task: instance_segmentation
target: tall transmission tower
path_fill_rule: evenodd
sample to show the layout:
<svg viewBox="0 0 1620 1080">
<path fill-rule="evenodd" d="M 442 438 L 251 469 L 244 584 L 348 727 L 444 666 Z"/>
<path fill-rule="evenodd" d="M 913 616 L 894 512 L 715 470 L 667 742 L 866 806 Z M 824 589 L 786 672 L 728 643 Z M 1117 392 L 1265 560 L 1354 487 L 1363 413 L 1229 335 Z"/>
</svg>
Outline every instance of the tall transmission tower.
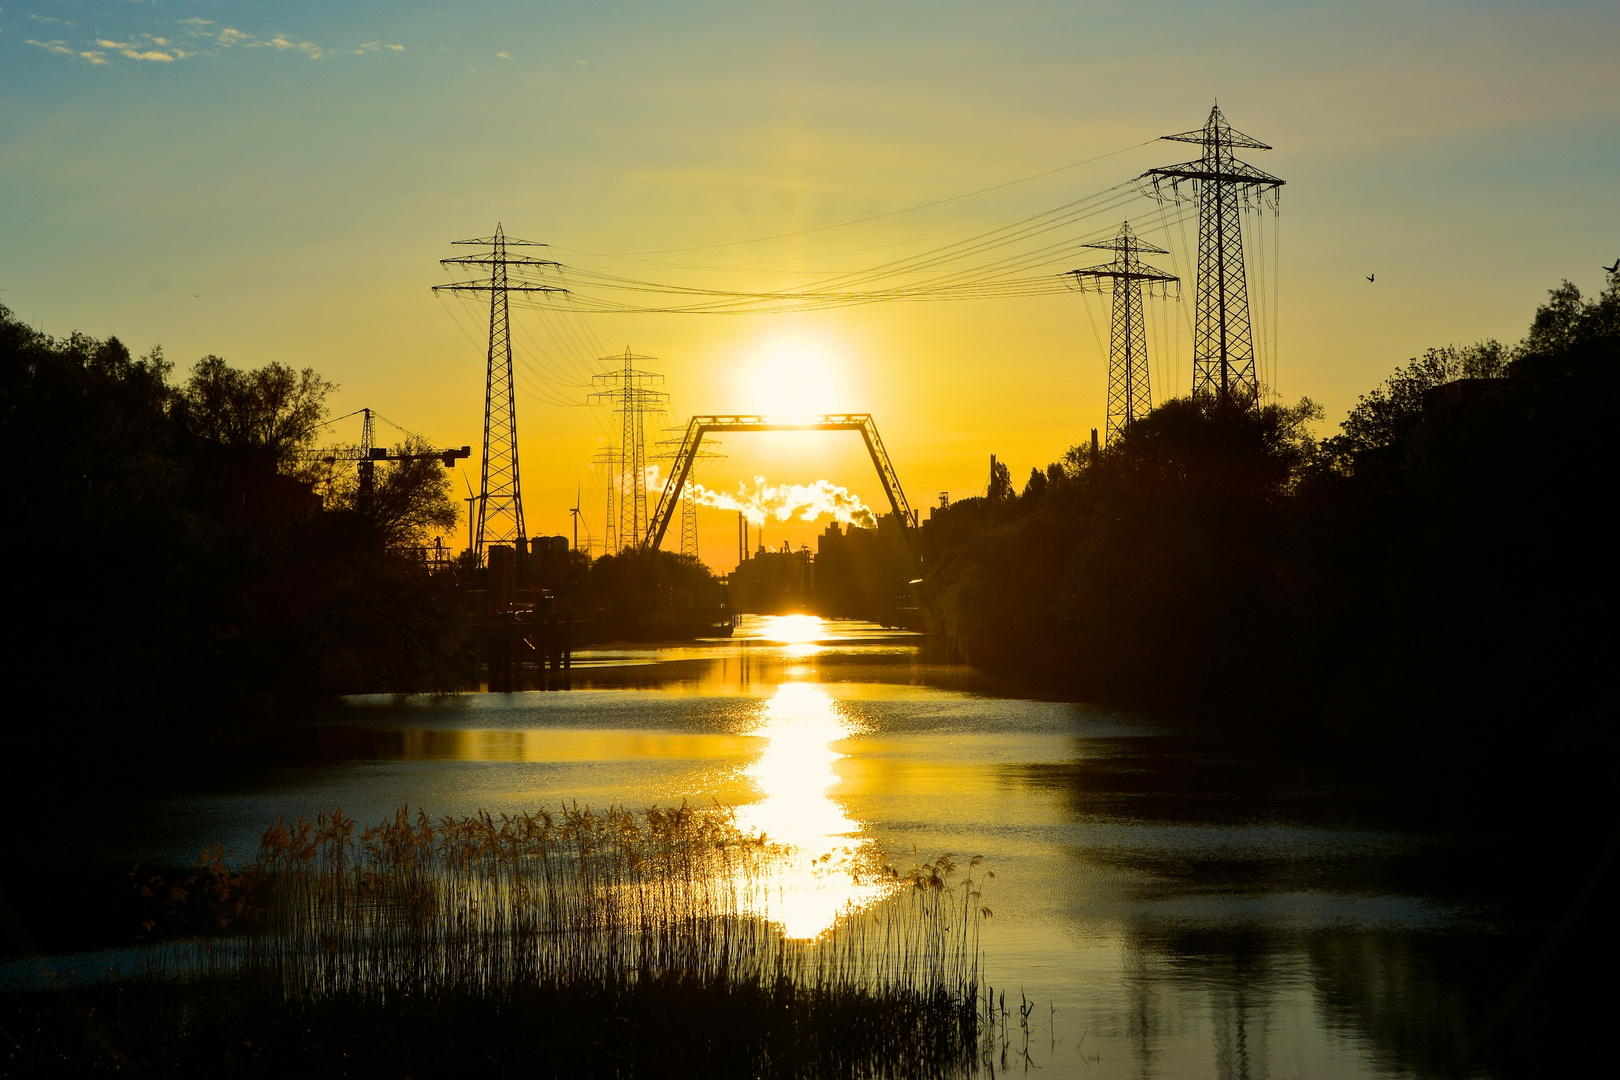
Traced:
<svg viewBox="0 0 1620 1080">
<path fill-rule="evenodd" d="M 610 402 L 621 421 L 618 538 L 620 549 L 641 547 L 648 520 L 646 480 L 647 459 L 645 421 L 647 413 L 660 411 L 668 398 L 668 394 L 653 388 L 664 383 L 661 375 L 634 367 L 636 362 L 650 362 L 655 358 L 634 354 L 627 348 L 623 355 L 600 358 L 605 362 L 623 363 L 621 368 L 593 376 L 593 381 L 605 388 L 591 394 L 590 399 Z"/>
<path fill-rule="evenodd" d="M 477 524 L 473 548 L 475 557 L 482 564 L 488 545 L 521 542 L 526 536 L 521 497 L 512 354 L 508 308 L 508 293 L 564 293 L 568 290 L 522 279 L 523 274 L 558 265 L 555 261 L 508 255 L 508 247 L 545 247 L 540 243 L 506 237 L 499 222 L 493 236 L 456 241 L 452 244 L 489 249 L 478 254 L 441 260 L 442 266 L 487 269 L 488 277 L 433 286 L 436 292 L 487 292 L 490 298 L 489 339 L 487 355 L 483 453 Z"/>
<path fill-rule="evenodd" d="M 1142 291 L 1144 281 L 1150 292 L 1156 286 L 1165 290 L 1180 279 L 1141 262 L 1142 253 L 1168 254 L 1166 250 L 1140 240 L 1126 222 L 1112 241 L 1087 244 L 1083 247 L 1114 251 L 1113 261 L 1068 272 L 1082 289 L 1093 284 L 1100 291 L 1113 291 L 1106 438 L 1111 443 L 1129 424 L 1152 408 Z"/>
<path fill-rule="evenodd" d="M 622 479 L 622 454 L 617 448 L 609 447 L 598 451 L 590 464 L 604 466 L 608 472 L 606 488 L 606 519 L 603 554 L 618 554 L 618 541 L 615 491 Z"/>
<path fill-rule="evenodd" d="M 1256 374 L 1239 210 L 1268 200 L 1274 210 L 1282 180 L 1235 158 L 1235 149 L 1270 150 L 1270 146 L 1231 128 L 1218 106 L 1214 106 L 1203 128 L 1162 137 L 1167 140 L 1201 145 L 1204 151 L 1198 160 L 1147 171 L 1140 179 L 1148 181 L 1159 198 L 1163 184 L 1169 184 L 1173 198 L 1181 199 L 1180 184 L 1190 182 L 1199 213 L 1199 229 L 1192 395 L 1248 406 L 1258 403 L 1259 386 Z"/>
<path fill-rule="evenodd" d="M 692 484 L 685 484 L 682 488 L 680 554 L 699 558 L 696 505 L 692 497 Z M 670 462 L 672 466 L 679 460 L 685 441 L 686 428 L 676 427 L 664 429 L 664 436 L 656 444 L 660 451 L 655 456 L 657 460 Z M 707 449 L 698 449 L 691 455 L 693 475 L 706 463 L 725 459 L 726 455 Z M 709 440 L 708 447 L 719 446 L 718 440 Z"/>
<path fill-rule="evenodd" d="M 680 550 L 681 555 L 689 555 L 696 560 L 699 556 L 697 530 L 696 505 L 693 501 L 689 490 L 683 493 L 681 545 Z"/>
</svg>

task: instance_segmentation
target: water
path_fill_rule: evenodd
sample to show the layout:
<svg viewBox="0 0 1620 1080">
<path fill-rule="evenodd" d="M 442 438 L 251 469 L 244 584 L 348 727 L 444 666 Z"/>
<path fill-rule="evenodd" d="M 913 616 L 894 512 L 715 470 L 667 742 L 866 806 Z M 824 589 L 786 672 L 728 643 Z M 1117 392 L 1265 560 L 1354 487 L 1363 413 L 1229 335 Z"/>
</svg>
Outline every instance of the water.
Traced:
<svg viewBox="0 0 1620 1080">
<path fill-rule="evenodd" d="M 808 859 L 836 852 L 883 853 L 900 868 L 945 853 L 985 857 L 987 921 L 983 937 L 990 983 L 1007 998 L 1013 1034 L 995 1065 L 1060 1077 L 1358 1077 L 1444 1074 L 1461 1051 L 1524 1023 L 1494 1012 L 1539 938 L 1524 915 L 1463 869 L 1491 862 L 1486 840 L 1466 829 L 1406 825 L 1377 787 L 1334 779 L 1190 745 L 1167 724 L 1089 706 L 1006 696 L 971 670 L 927 662 L 914 638 L 862 624 L 793 617 L 748 619 L 733 640 L 578 655 L 570 691 L 353 702 L 344 721 L 317 732 L 306 763 L 226 794 L 163 799 L 101 824 L 95 857 L 183 863 L 212 842 L 251 852 L 266 822 L 337 808 L 368 824 L 407 804 L 436 816 L 554 806 L 565 801 L 597 806 L 720 802 L 737 808 L 742 823 L 797 846 Z M 868 895 L 834 875 L 807 875 L 782 916 L 790 933 L 811 936 Z M 1018 1022 L 1019 1001 L 1032 1001 L 1024 1029 Z"/>
</svg>

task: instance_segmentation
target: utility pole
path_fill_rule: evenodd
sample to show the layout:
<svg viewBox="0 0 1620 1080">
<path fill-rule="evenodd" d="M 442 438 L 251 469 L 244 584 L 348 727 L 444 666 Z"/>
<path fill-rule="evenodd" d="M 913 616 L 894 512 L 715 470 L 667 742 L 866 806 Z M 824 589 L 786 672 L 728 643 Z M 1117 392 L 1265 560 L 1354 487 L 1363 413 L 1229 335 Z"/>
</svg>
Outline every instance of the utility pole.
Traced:
<svg viewBox="0 0 1620 1080">
<path fill-rule="evenodd" d="M 1106 430 L 1106 439 L 1110 443 L 1138 417 L 1151 411 L 1152 405 L 1141 286 L 1146 281 L 1150 291 L 1156 283 L 1162 290 L 1180 279 L 1140 262 L 1141 253 L 1169 254 L 1163 249 L 1140 241 L 1126 222 L 1112 241 L 1087 244 L 1083 247 L 1114 251 L 1113 261 L 1068 272 L 1082 289 L 1093 283 L 1100 291 L 1113 291 Z"/>
<path fill-rule="evenodd" d="M 1171 198 L 1181 200 L 1180 184 L 1189 181 L 1198 207 L 1199 232 L 1194 349 L 1193 397 L 1250 407 L 1258 403 L 1260 390 L 1255 368 L 1240 219 L 1241 208 L 1266 202 L 1275 210 L 1282 180 L 1235 158 L 1234 149 L 1270 150 L 1270 146 L 1231 128 L 1217 104 L 1203 128 L 1162 137 L 1167 140 L 1201 145 L 1204 151 L 1199 159 L 1168 167 L 1151 169 L 1138 178 L 1149 182 L 1158 198 L 1163 184 L 1171 186 Z"/>
<path fill-rule="evenodd" d="M 489 334 L 486 373 L 483 456 L 476 536 L 472 547 L 480 565 L 490 544 L 522 544 L 526 539 L 521 497 L 513 371 L 507 293 L 567 293 L 565 289 L 513 278 L 509 270 L 516 268 L 519 274 L 557 266 L 557 262 L 507 254 L 509 247 L 541 247 L 545 244 L 506 237 L 499 222 L 493 236 L 455 241 L 455 245 L 474 246 L 489 249 L 476 255 L 441 260 L 442 266 L 487 269 L 489 277 L 434 286 L 434 291 L 463 292 L 488 292 L 490 299 Z"/>
<path fill-rule="evenodd" d="M 640 548 L 644 542 L 648 518 L 646 490 L 646 446 L 645 417 L 648 412 L 657 412 L 668 399 L 668 394 L 652 388 L 663 383 L 662 375 L 634 367 L 635 361 L 648 362 L 655 358 L 633 354 L 628 348 L 622 356 L 604 357 L 605 362 L 623 362 L 623 368 L 595 375 L 592 380 L 605 389 L 591 393 L 590 399 L 611 402 L 621 421 L 620 464 L 621 471 L 618 538 L 621 547 Z"/>
</svg>

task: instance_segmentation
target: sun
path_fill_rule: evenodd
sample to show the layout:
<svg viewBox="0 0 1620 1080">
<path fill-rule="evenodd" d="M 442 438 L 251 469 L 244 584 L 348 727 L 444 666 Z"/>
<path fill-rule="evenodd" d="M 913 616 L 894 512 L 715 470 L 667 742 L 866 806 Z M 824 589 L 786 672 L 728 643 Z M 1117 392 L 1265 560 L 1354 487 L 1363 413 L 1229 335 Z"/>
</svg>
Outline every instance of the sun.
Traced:
<svg viewBox="0 0 1620 1080">
<path fill-rule="evenodd" d="M 742 398 L 749 412 L 781 417 L 811 416 L 835 411 L 849 406 L 840 400 L 842 391 L 838 362 L 830 352 L 815 342 L 791 338 L 771 341 L 746 361 L 742 368 Z"/>
</svg>

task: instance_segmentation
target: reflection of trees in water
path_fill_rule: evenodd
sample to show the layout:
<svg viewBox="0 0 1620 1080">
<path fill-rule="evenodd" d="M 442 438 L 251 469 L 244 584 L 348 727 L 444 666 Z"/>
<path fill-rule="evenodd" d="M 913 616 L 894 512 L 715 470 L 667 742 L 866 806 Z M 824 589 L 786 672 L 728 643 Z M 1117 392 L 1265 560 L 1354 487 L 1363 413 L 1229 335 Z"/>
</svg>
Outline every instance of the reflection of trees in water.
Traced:
<svg viewBox="0 0 1620 1080">
<path fill-rule="evenodd" d="M 1129 992 L 1128 1032 L 1143 1076 L 1171 1075 L 1177 1071 L 1173 1063 L 1161 1062 L 1164 1041 L 1197 1037 L 1200 1020 L 1207 1018 L 1212 1043 L 1208 1059 L 1222 1080 L 1268 1076 L 1272 1067 L 1272 1033 L 1283 1009 L 1282 992 L 1298 982 L 1299 968 L 1289 945 L 1260 930 L 1158 932 L 1144 924 L 1125 930 L 1125 955 Z M 1201 1008 L 1190 1009 L 1171 1000 L 1185 992 L 1198 999 Z"/>
<path fill-rule="evenodd" d="M 1381 1065 L 1413 1070 L 1423 1075 L 1446 1075 L 1465 1057 L 1470 1033 L 1477 1028 L 1488 1003 L 1475 1000 L 1487 988 L 1466 975 L 1456 938 L 1370 931 L 1357 933 L 1324 933 L 1312 935 L 1308 944 L 1314 993 L 1325 1023 L 1363 1042 Z M 1494 984 L 1489 972 L 1479 972 Z"/>
<path fill-rule="evenodd" d="M 1312 934 L 1308 947 L 1314 992 L 1325 1020 L 1362 1041 L 1383 1067 L 1408 1070 L 1422 1076 L 1532 1077 L 1590 1075 L 1604 1034 L 1612 1028 L 1612 974 L 1616 957 L 1612 931 L 1591 928 L 1549 955 L 1539 934 L 1421 934 L 1373 931 Z"/>
<path fill-rule="evenodd" d="M 1588 989 L 1615 968 L 1614 931 L 1597 923 L 1613 880 L 1600 881 L 1548 951 L 1571 897 L 1579 896 L 1601 851 L 1577 814 L 1502 815 L 1454 791 L 1400 791 L 1398 777 L 1348 782 L 1340 770 L 1158 736 L 1139 739 L 1086 740 L 1071 763 L 1023 768 L 1022 782 L 1062 792 L 1077 819 L 1100 827 L 1070 855 L 1085 871 L 1086 888 L 1070 897 L 1069 922 L 1083 926 L 1103 911 L 1122 913 L 1126 1003 L 1111 1034 L 1129 1041 L 1142 1076 L 1178 1075 L 1177 1040 L 1211 1040 L 1194 1065 L 1222 1076 L 1261 1076 L 1288 1068 L 1294 1014 L 1314 1011 L 1316 1027 L 1362 1047 L 1371 1068 L 1421 1076 L 1541 1076 L 1580 1073 L 1610 1021 L 1605 1011 L 1612 994 Z M 1442 796 L 1460 800 L 1438 819 L 1433 805 Z"/>
</svg>

